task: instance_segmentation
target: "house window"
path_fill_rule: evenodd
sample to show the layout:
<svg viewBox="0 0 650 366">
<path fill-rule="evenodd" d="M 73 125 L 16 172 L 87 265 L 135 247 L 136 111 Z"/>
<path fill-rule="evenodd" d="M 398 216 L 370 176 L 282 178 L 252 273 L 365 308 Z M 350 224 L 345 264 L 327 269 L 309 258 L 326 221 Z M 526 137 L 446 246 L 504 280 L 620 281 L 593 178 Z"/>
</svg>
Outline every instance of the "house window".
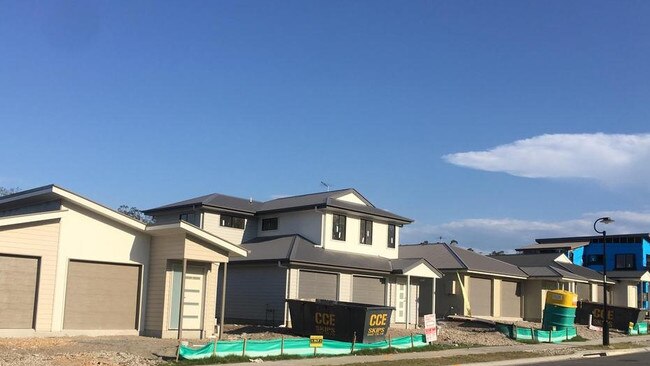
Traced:
<svg viewBox="0 0 650 366">
<path fill-rule="evenodd" d="M 223 213 L 220 217 L 220 226 L 224 227 L 228 227 L 240 229 L 244 229 L 245 224 L 245 220 L 244 218 L 228 215 L 223 215 Z"/>
<path fill-rule="evenodd" d="M 633 254 L 618 254 L 616 255 L 615 256 L 615 269 L 620 270 L 634 270 L 636 266 L 635 265 L 635 255 Z"/>
<path fill-rule="evenodd" d="M 262 219 L 262 231 L 277 230 L 278 228 L 278 218 L 276 217 L 277 218 L 272 218 Z"/>
<path fill-rule="evenodd" d="M 179 219 L 183 221 L 187 222 L 196 226 L 199 226 L 199 214 L 195 213 L 184 213 L 179 216 Z"/>
<path fill-rule="evenodd" d="M 602 265 L 603 263 L 603 256 L 600 254 L 591 254 L 586 256 L 586 265 Z"/>
<path fill-rule="evenodd" d="M 333 217 L 332 238 L 335 240 L 339 240 L 346 241 L 346 216 L 334 214 Z"/>
<path fill-rule="evenodd" d="M 645 268 L 649 270 L 650 270 L 650 255 L 646 255 L 646 264 Z"/>
<path fill-rule="evenodd" d="M 395 242 L 396 236 L 396 229 L 395 225 L 391 224 L 389 224 L 388 227 L 388 239 L 387 244 L 388 248 L 395 248 L 396 244 Z"/>
<path fill-rule="evenodd" d="M 373 222 L 371 220 L 367 220 L 361 219 L 360 222 L 360 243 L 363 244 L 371 245 L 372 243 L 372 226 Z"/>
</svg>

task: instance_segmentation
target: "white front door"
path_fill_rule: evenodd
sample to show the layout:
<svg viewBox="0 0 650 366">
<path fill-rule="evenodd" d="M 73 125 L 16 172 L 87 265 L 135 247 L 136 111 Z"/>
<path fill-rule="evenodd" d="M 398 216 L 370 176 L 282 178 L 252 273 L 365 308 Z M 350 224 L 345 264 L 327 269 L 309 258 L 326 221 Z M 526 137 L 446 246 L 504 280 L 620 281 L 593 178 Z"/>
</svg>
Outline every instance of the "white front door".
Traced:
<svg viewBox="0 0 650 366">
<path fill-rule="evenodd" d="M 185 284 L 183 306 L 183 329 L 190 329 L 195 330 L 202 329 L 203 299 L 203 295 L 205 272 L 205 268 L 198 266 L 188 266 L 185 278 Z"/>
<path fill-rule="evenodd" d="M 397 279 L 396 285 L 395 320 L 396 323 L 406 323 L 406 316 L 407 292 L 406 279 Z"/>
</svg>

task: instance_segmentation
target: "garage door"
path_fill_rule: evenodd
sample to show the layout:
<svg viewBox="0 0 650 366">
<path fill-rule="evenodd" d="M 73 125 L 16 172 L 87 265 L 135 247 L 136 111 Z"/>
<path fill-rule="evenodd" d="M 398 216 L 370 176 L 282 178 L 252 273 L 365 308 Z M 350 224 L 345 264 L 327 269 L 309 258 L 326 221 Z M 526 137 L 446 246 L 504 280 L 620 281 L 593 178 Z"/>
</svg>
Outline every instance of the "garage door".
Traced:
<svg viewBox="0 0 650 366">
<path fill-rule="evenodd" d="M 136 329 L 140 270 L 139 266 L 71 261 L 69 264 L 66 291 L 64 318 L 64 329 L 102 329 L 121 330 Z"/>
<path fill-rule="evenodd" d="M 34 317 L 36 297 L 36 291 L 38 280 L 38 268 L 39 260 L 35 258 L 21 257 L 0 255 L 0 329 L 31 329 L 34 325 Z"/>
<path fill-rule="evenodd" d="M 308 299 L 318 299 L 337 300 L 338 278 L 336 274 L 318 272 L 302 271 L 301 269 L 299 279 L 299 298 Z"/>
<path fill-rule="evenodd" d="M 470 280 L 469 293 L 471 313 L 474 316 L 491 316 L 492 296 L 492 284 L 490 279 L 475 278 L 473 276 Z"/>
<path fill-rule="evenodd" d="M 500 315 L 503 317 L 510 317 L 521 318 L 521 300 L 520 293 L 518 290 L 518 283 L 513 281 L 501 281 L 501 293 L 500 297 L 501 303 L 501 310 Z"/>
<path fill-rule="evenodd" d="M 353 276 L 353 294 L 352 298 L 353 302 L 380 305 L 384 305 L 385 289 L 384 280 L 380 278 L 357 276 Z"/>
</svg>

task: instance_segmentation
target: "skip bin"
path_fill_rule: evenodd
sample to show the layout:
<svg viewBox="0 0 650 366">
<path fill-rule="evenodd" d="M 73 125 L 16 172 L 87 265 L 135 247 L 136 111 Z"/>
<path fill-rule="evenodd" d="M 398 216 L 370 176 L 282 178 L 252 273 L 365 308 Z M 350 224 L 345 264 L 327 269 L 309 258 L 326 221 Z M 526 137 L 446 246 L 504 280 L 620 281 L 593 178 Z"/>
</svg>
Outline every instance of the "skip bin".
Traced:
<svg viewBox="0 0 650 366">
<path fill-rule="evenodd" d="M 645 316 L 645 310 L 636 308 L 608 305 L 608 319 L 610 328 L 627 331 L 630 322 L 635 323 L 639 323 L 643 321 Z M 598 303 L 585 301 L 580 301 L 578 304 L 576 319 L 576 323 L 587 325 L 589 322 L 589 318 L 590 314 L 592 318 L 592 324 L 598 326 L 602 326 L 604 317 L 604 307 L 602 303 Z"/>
<path fill-rule="evenodd" d="M 321 300 L 312 301 L 304 300 L 287 300 L 289 307 L 293 332 L 303 336 L 316 335 L 321 335 L 329 339 L 351 342 L 356 334 L 356 342 L 363 343 L 370 343 L 384 340 L 389 326 L 393 307 L 337 301 Z"/>
</svg>

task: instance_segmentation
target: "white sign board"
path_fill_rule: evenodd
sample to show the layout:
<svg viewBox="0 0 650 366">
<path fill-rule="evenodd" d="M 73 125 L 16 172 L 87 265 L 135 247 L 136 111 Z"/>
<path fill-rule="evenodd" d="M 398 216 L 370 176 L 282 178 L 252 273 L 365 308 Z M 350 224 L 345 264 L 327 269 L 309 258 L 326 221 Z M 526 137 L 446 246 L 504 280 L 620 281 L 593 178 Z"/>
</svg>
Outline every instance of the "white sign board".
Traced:
<svg viewBox="0 0 650 366">
<path fill-rule="evenodd" d="M 424 323 L 426 342 L 429 342 L 428 343 L 437 341 L 437 326 L 435 314 L 426 314 L 428 315 L 424 315 Z"/>
</svg>

